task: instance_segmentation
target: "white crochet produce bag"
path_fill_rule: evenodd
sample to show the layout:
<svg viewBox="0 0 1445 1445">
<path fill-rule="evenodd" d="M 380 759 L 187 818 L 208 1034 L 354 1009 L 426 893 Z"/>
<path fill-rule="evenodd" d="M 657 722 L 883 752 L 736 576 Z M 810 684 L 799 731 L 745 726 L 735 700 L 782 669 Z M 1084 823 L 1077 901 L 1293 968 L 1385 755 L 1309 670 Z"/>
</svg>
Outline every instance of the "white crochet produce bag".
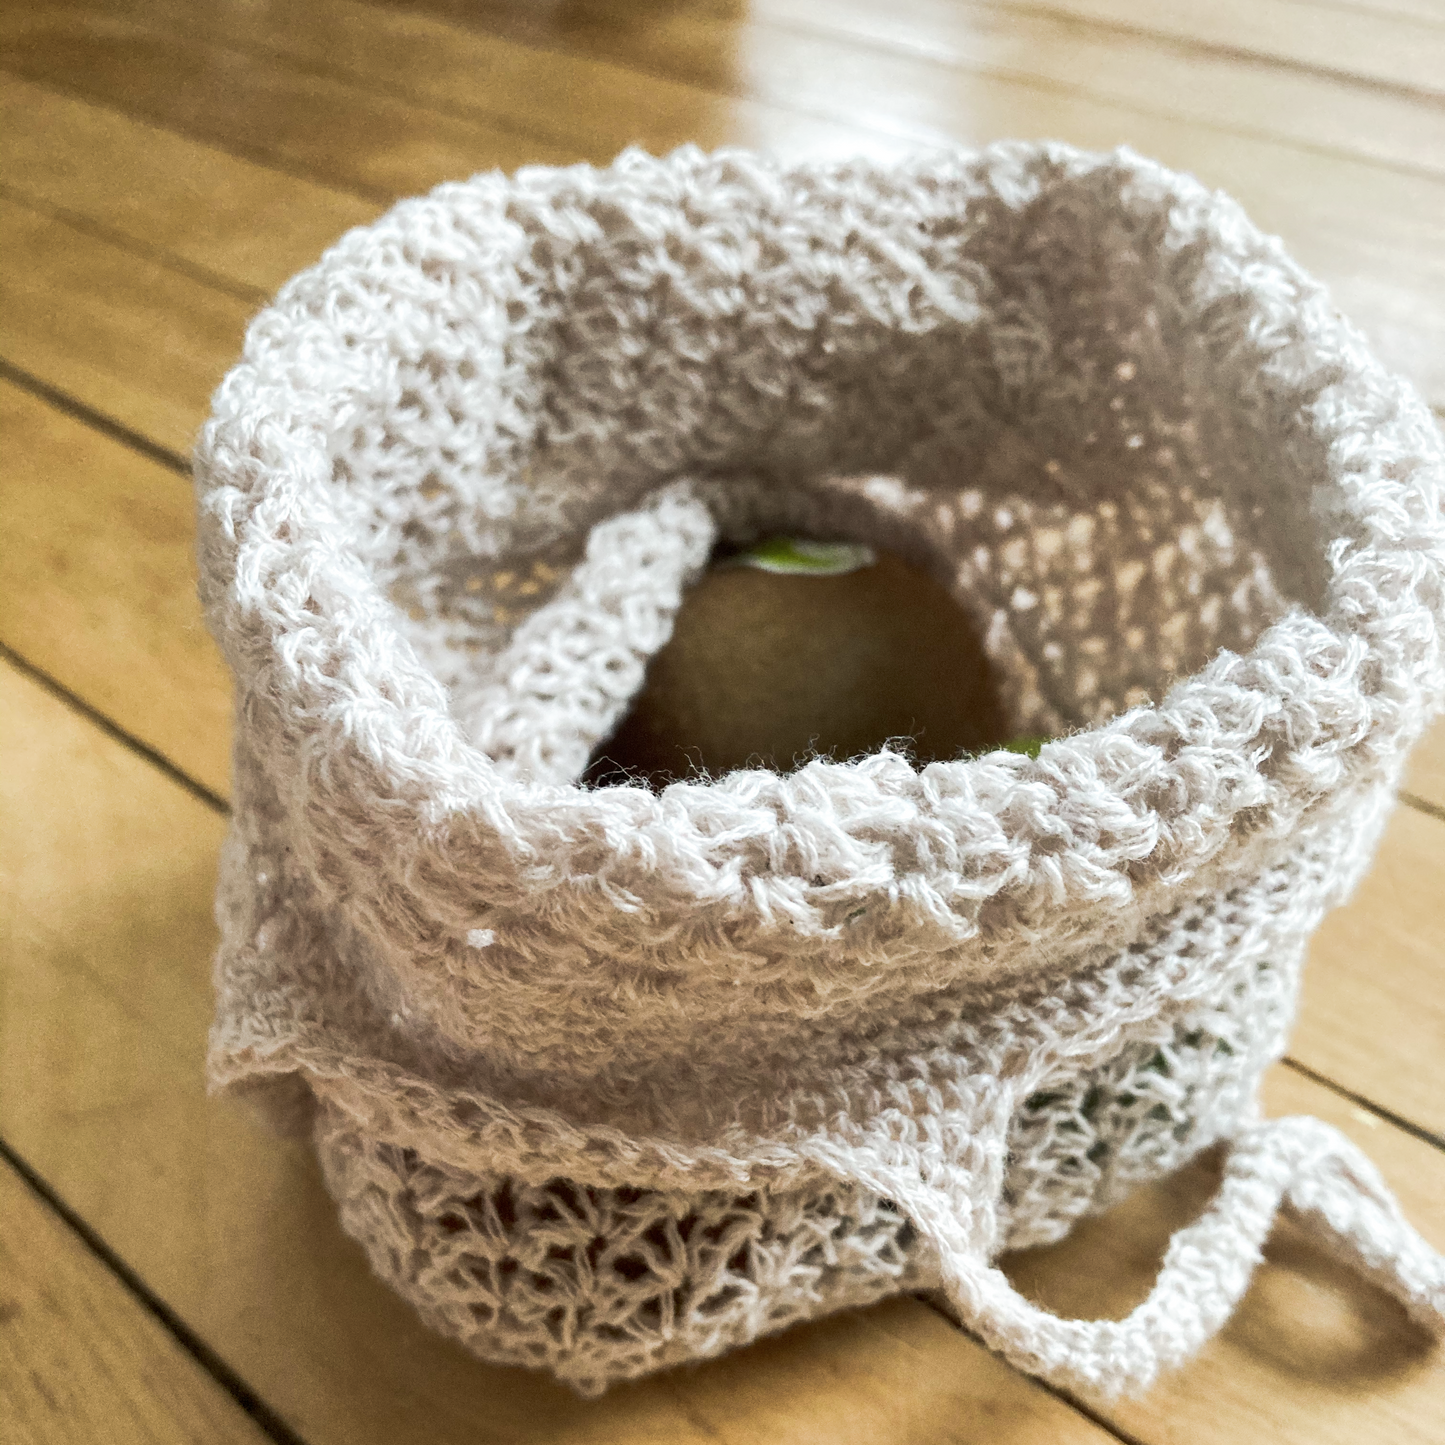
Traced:
<svg viewBox="0 0 1445 1445">
<path fill-rule="evenodd" d="M 203 599 L 238 681 L 234 819 L 224 859 L 211 1080 L 310 1127 L 345 1227 L 430 1323 L 490 1360 L 546 1366 L 584 1392 L 902 1289 L 940 1288 L 965 1323 L 1020 1367 L 1067 1386 L 1138 1388 L 1197 1348 L 1229 1315 L 1282 1203 L 1433 1327 L 1445 1316 L 1445 1272 L 1352 1144 L 1311 1119 L 1260 1120 L 1256 1085 L 1285 1044 L 1309 934 L 1365 871 L 1405 755 L 1445 693 L 1442 442 L 1420 398 L 1382 368 L 1315 285 L 1229 201 L 1136 156 L 1005 145 L 911 161 L 785 167 L 742 153 L 625 154 L 611 169 L 535 169 L 445 186 L 348 235 L 257 319 L 197 451 Z M 873 541 L 933 571 L 977 622 L 1018 730 L 1061 735 L 1034 759 L 1005 752 L 916 766 L 899 752 L 647 787 L 581 787 L 587 757 L 618 723 L 714 542 L 781 530 Z M 1005 1248 L 1060 1238 L 1074 1222 L 1221 1140 L 1228 1152 L 1218 1197 L 1171 1245 L 1152 1295 L 1122 1322 L 1062 1320 L 1021 1298 L 991 1262 Z"/>
</svg>

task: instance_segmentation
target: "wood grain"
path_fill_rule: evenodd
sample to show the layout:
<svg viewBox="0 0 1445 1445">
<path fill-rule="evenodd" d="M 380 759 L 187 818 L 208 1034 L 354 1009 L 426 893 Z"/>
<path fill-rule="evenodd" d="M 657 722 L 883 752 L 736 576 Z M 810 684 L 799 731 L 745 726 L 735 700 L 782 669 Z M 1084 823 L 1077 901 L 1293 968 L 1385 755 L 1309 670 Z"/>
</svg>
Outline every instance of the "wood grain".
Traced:
<svg viewBox="0 0 1445 1445">
<path fill-rule="evenodd" d="M 239 353 L 246 323 L 258 303 L 205 283 L 194 275 L 78 228 L 51 212 L 0 199 L 0 250 L 11 262 L 0 270 L 0 357 L 51 387 L 184 457 L 207 413 L 210 395 Z"/>
<path fill-rule="evenodd" d="M 188 480 L 0 380 L 0 431 L 6 438 L 0 468 L 0 639 L 205 785 L 220 792 L 227 786 L 230 688 L 224 665 L 204 628 L 195 592 L 193 502 Z"/>
<path fill-rule="evenodd" d="M 1238 47 L 1185 46 L 1144 26 L 1102 28 L 1043 5 L 908 4 L 885 8 L 858 0 L 824 6 L 813 0 L 756 0 L 742 16 L 712 4 L 681 4 L 658 9 L 642 27 L 629 0 L 589 0 L 530 28 L 539 43 L 558 30 L 579 48 L 687 76 L 696 82 L 779 101 L 777 62 L 801 56 L 800 71 L 819 63 L 822 75 L 841 64 L 873 80 L 896 74 L 954 73 L 972 93 L 984 79 L 1028 86 L 1046 106 L 1050 97 L 1071 97 L 1129 110 L 1142 131 L 1157 121 L 1186 121 L 1198 129 L 1262 137 L 1439 175 L 1445 156 L 1432 141 L 1445 130 L 1445 114 L 1430 103 L 1439 96 L 1439 76 L 1418 85 L 1341 83 L 1345 76 L 1307 64 L 1273 64 L 1258 52 L 1243 64 Z M 477 21 L 504 29 L 526 22 L 517 6 L 467 8 Z M 810 108 L 823 115 L 839 104 L 816 86 L 805 92 Z M 1419 40 L 1420 26 L 1394 28 L 1399 41 Z M 456 0 L 440 0 L 454 20 L 462 13 Z"/>
<path fill-rule="evenodd" d="M 1435 60 L 1441 43 L 1439 6 L 1418 16 L 1399 13 L 1385 0 L 1373 12 L 1312 0 L 1212 0 L 1208 5 L 1181 5 L 1165 0 L 1020 0 L 1016 3 L 965 5 L 955 0 L 901 0 L 884 10 L 861 0 L 753 0 L 749 13 L 773 22 L 811 28 L 832 28 L 863 40 L 893 36 L 896 42 L 932 51 L 962 23 L 975 25 L 1000 11 L 1027 21 L 1038 17 L 1070 23 L 1083 37 L 1141 61 L 1140 41 L 1178 45 L 1180 54 L 1191 59 L 1212 55 L 1239 65 L 1243 59 L 1255 62 L 1258 83 L 1266 85 L 1286 67 L 1311 72 L 1334 81 L 1356 81 L 1428 95 L 1442 94 L 1442 77 Z M 1431 8 L 1433 0 L 1418 0 L 1423 13 Z M 1221 104 L 1214 118 L 1218 121 L 1229 108 Z"/>
<path fill-rule="evenodd" d="M 1328 918 L 1313 943 L 1306 971 L 1300 1018 L 1290 1048 L 1300 1062 L 1445 1139 L 1445 994 L 1441 987 L 1445 942 L 1445 819 L 1403 806 L 1394 815 L 1371 870 L 1352 900 Z"/>
<path fill-rule="evenodd" d="M 723 144 L 761 146 L 781 155 L 899 154 L 904 145 L 852 120 L 820 120 L 789 107 L 692 85 L 663 74 L 648 76 L 643 86 L 632 68 L 550 46 L 533 46 L 487 32 L 469 33 L 419 14 L 399 12 L 352 0 L 311 0 L 306 6 L 258 11 L 244 0 L 214 0 L 202 10 L 181 0 L 88 0 L 86 9 L 154 26 L 213 44 L 238 48 L 280 66 L 309 68 L 429 108 L 503 126 L 563 147 L 569 159 L 608 163 L 618 151 L 633 144 L 659 153 L 688 142 L 709 149 Z"/>
<path fill-rule="evenodd" d="M 1445 16 L 1440 9 L 1439 0 L 1348 0 L 1348 8 L 1385 18 L 1408 18 L 1415 19 L 1435 28 L 1445 27 Z M 1321 8 L 1329 6 L 1329 0 L 1325 0 Z"/>
<path fill-rule="evenodd" d="M 1431 727 L 1417 745 L 1411 757 L 1403 786 L 1411 794 L 1437 809 L 1445 810 L 1445 718 L 1441 718 Z"/>
<path fill-rule="evenodd" d="M 312 1445 L 574 1442 L 685 1445 L 710 1440 L 882 1445 L 1051 1440 L 1067 1445 L 1104 1445 L 1101 1431 L 956 1332 L 923 1304 L 904 1299 L 797 1330 L 696 1370 L 672 1372 L 587 1404 L 540 1375 L 482 1365 L 425 1329 L 403 1303 L 370 1275 L 360 1251 L 341 1235 L 308 1149 L 263 1132 L 239 1105 L 206 1102 L 200 1069 L 210 1006 L 211 899 L 222 818 L 28 680 L 0 663 L 0 749 L 10 765 L 0 773 L 0 912 L 14 940 L 0 955 L 0 1131 L 181 1318 Z"/>
<path fill-rule="evenodd" d="M 15 75 L 121 109 L 127 114 L 303 177 L 338 183 L 381 201 L 481 170 L 571 160 L 571 156 L 539 138 L 436 112 L 423 113 L 374 90 L 280 65 L 241 50 L 196 42 L 181 34 L 159 33 L 117 17 L 40 12 L 4 27 L 0 63 Z"/>
<path fill-rule="evenodd" d="M 200 271 L 269 295 L 347 229 L 373 219 L 383 207 L 340 189 L 293 177 L 105 108 L 8 76 L 0 87 L 0 176 L 20 199 L 35 200 L 104 228 L 133 246 L 158 247 Z"/>
<path fill-rule="evenodd" d="M 0 1372 L 0 1416 L 9 1445 L 75 1445 L 79 1442 L 103 1442 L 107 1445 L 262 1445 L 267 1438 L 223 1389 L 32 1190 L 9 1164 L 0 1160 Z"/>
<path fill-rule="evenodd" d="M 753 94 L 746 69 L 715 70 L 708 58 L 823 45 L 875 65 L 882 54 L 957 72 L 965 84 L 980 75 L 1088 97 L 1136 111 L 1145 126 L 1155 117 L 1278 140 L 1437 175 L 1445 174 L 1445 109 L 1428 103 L 1440 93 L 1438 75 L 1427 86 L 1341 84 L 1338 71 L 1320 73 L 1308 64 L 1240 64 L 1240 55 L 1157 35 L 1149 27 L 1103 28 L 1040 9 L 921 2 L 884 9 L 861 0 L 821 6 L 814 0 L 760 0 L 738 15 L 713 5 L 677 4 L 653 15 L 641 46 L 620 46 L 637 7 L 623 3 L 570 6 L 539 26 L 531 9 L 530 45 L 507 35 L 505 25 L 464 34 L 421 13 L 341 0 L 312 0 L 305 8 L 260 13 L 242 0 L 219 0 L 200 11 L 181 0 L 87 0 L 87 11 L 154 24 L 159 18 L 187 34 L 306 63 L 405 94 L 429 97 L 575 149 L 640 144 L 669 148 L 685 138 L 705 146 L 721 140 L 812 152 L 856 145 L 867 132 L 841 111 L 834 122 L 813 119 L 783 93 Z M 644 104 L 630 66 L 652 60 Z M 1392 25 L 1397 51 L 1420 29 Z M 616 61 L 598 61 L 596 53 L 610 44 Z M 485 26 L 488 9 L 468 9 Z M 687 56 L 688 70 L 676 69 L 679 50 Z M 105 23 L 86 18 L 88 31 Z"/>
</svg>

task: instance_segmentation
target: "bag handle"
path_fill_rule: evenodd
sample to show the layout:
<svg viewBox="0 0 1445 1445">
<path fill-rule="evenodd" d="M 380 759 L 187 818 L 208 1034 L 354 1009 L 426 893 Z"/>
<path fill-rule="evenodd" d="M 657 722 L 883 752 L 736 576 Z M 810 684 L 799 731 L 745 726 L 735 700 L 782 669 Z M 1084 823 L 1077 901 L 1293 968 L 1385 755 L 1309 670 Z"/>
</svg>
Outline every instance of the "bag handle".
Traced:
<svg viewBox="0 0 1445 1445">
<path fill-rule="evenodd" d="M 1122 1321 L 1063 1319 L 1023 1297 L 1003 1274 L 967 1244 L 963 1224 L 943 1191 L 924 1182 L 915 1171 L 890 1183 L 891 1197 L 938 1251 L 945 1294 L 964 1325 L 1013 1364 L 1056 1385 L 1107 1395 L 1146 1390 L 1162 1369 L 1185 1362 L 1223 1326 L 1247 1288 L 1276 1215 L 1284 1202 L 1340 1255 L 1395 1296 L 1416 1320 L 1436 1333 L 1445 1333 L 1445 1261 L 1409 1224 L 1372 1162 L 1338 1130 L 1307 1116 L 1264 1121 L 1245 1130 L 1231 1143 L 1220 1188 L 1203 1215 L 1174 1234 L 1150 1295 Z"/>
<path fill-rule="evenodd" d="M 681 481 L 657 490 L 636 510 L 605 519 L 590 530 L 584 556 L 555 596 L 520 624 L 482 686 L 455 701 L 472 741 L 506 773 L 542 783 L 570 783 L 583 773 L 592 749 L 614 731 L 642 683 L 648 660 L 668 641 L 685 589 L 705 567 L 716 532 L 714 518 L 689 481 Z"/>
</svg>

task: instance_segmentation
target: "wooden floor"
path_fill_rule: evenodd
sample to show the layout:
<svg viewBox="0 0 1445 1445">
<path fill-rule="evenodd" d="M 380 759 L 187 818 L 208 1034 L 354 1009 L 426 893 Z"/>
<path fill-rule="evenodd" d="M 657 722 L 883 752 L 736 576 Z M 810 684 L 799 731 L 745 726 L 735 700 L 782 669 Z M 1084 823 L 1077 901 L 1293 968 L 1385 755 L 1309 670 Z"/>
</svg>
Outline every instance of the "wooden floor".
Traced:
<svg viewBox="0 0 1445 1445">
<path fill-rule="evenodd" d="M 919 144 L 1049 135 L 1098 148 L 1124 142 L 1232 192 L 1321 276 L 1390 362 L 1445 406 L 1445 4 L 1440 0 L 676 0 L 105 0 L 9 4 L 0 9 L 0 1141 L 0 1437 L 25 1442 L 569 1442 L 897 1445 L 907 1442 L 1296 1442 L 1313 1445 L 1445 1441 L 1445 1362 L 1394 1305 L 1284 1225 L 1238 1317 L 1199 1359 L 1137 1402 L 1069 1401 L 1017 1376 L 921 1301 L 900 1298 L 584 1404 L 540 1377 L 481 1365 L 425 1331 L 340 1233 L 308 1152 L 202 1095 L 213 877 L 227 796 L 227 681 L 195 606 L 187 449 L 251 312 L 343 230 L 437 181 L 529 162 L 607 161 L 623 144 L 744 143 L 792 154 L 899 153 Z M 1267 1080 L 1271 1111 L 1310 1111 L 1339 1125 L 1374 1156 L 1426 1236 L 1445 1244 L 1445 726 L 1422 744 L 1372 876 L 1317 939 L 1293 1053 Z M 1066 1313 L 1119 1314 L 1144 1295 L 1168 1233 L 1200 1207 L 1210 1180 L 1198 1167 L 1010 1267 L 1033 1296 Z"/>
</svg>

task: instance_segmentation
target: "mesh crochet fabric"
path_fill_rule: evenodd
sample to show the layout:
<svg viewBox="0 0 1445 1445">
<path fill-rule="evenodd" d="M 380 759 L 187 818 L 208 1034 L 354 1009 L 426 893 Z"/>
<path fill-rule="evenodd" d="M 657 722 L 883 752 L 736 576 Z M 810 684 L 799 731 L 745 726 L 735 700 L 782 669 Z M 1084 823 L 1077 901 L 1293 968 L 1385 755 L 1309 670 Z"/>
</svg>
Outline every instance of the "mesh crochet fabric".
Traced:
<svg viewBox="0 0 1445 1445">
<path fill-rule="evenodd" d="M 238 684 L 234 819 L 223 863 L 212 1084 L 257 1093 L 279 1120 L 310 1127 L 345 1226 L 429 1321 L 489 1359 L 543 1365 L 586 1391 L 902 1288 L 941 1288 L 964 1321 L 1011 1360 L 1060 1384 L 1138 1389 L 1217 1330 L 1244 1289 L 1274 1214 L 1285 1203 L 1429 1324 L 1445 1316 L 1445 1272 L 1354 1146 L 1313 1120 L 1260 1121 L 1257 1080 L 1285 1043 L 1308 934 L 1365 870 L 1405 755 L 1445 693 L 1442 443 L 1422 402 L 1381 368 L 1323 295 L 1231 202 L 1135 156 L 1007 144 L 978 153 L 788 169 L 742 153 L 624 156 L 610 169 L 531 170 L 444 187 L 347 236 L 257 319 L 197 451 L 203 597 Z M 1034 759 L 1003 752 L 916 767 L 898 752 L 644 788 L 578 786 L 589 753 L 617 724 L 713 543 L 784 528 L 867 540 L 927 566 L 977 622 L 1019 731 L 1063 733 Z M 1004 1247 L 1059 1238 L 1075 1219 L 1222 1140 L 1228 1153 L 1217 1199 L 1172 1245 L 1150 1299 L 1121 1322 L 1063 1321 L 1018 1297 L 991 1262 Z"/>
</svg>

